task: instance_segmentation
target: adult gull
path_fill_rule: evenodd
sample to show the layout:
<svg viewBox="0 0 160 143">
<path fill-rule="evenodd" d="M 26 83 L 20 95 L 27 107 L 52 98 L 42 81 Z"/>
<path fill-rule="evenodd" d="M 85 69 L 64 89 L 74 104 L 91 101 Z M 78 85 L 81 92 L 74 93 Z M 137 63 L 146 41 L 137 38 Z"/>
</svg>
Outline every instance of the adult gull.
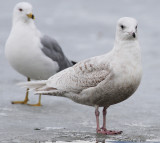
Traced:
<svg viewBox="0 0 160 143">
<path fill-rule="evenodd" d="M 131 96 L 135 92 L 138 87 L 140 83 L 142 74 L 141 57 L 140 48 L 137 36 L 137 21 L 133 18 L 128 17 L 124 17 L 119 19 L 117 24 L 116 31 L 116 35 L 115 39 L 114 48 L 108 53 L 103 55 L 90 58 L 80 62 L 75 65 L 64 70 L 54 75 L 47 80 L 28 83 L 22 83 L 22 85 L 31 88 L 35 90 L 36 94 L 42 94 L 46 95 L 66 97 L 78 103 L 95 107 L 95 112 L 97 127 L 96 129 L 97 133 L 105 134 L 110 135 L 119 134 L 123 131 L 115 131 L 107 130 L 106 125 L 106 120 L 107 108 L 112 105 L 116 104 L 125 100 Z M 103 124 L 101 129 L 99 123 L 99 107 L 103 107 Z"/>
<path fill-rule="evenodd" d="M 26 2 L 21 2 L 17 4 L 16 5 L 13 12 L 13 19 L 12 28 L 9 36 L 6 43 L 5 48 L 5 54 L 7 59 L 13 68 L 17 71 L 23 75 L 27 77 L 28 81 L 30 81 L 30 79 L 41 80 L 45 80 L 49 78 L 49 77 L 62 70 L 73 65 L 72 61 L 71 61 L 67 59 L 57 41 L 53 39 L 48 36 L 44 35 L 37 29 L 35 24 L 34 21 L 34 16 L 32 13 L 32 6 L 30 3 Z M 28 90 L 27 88 L 26 95 L 24 101 L 14 101 L 11 103 L 16 104 L 27 104 L 28 100 Z M 31 104 L 34 106 L 40 106 L 41 104 L 41 96 L 40 94 L 38 104 Z"/>
</svg>

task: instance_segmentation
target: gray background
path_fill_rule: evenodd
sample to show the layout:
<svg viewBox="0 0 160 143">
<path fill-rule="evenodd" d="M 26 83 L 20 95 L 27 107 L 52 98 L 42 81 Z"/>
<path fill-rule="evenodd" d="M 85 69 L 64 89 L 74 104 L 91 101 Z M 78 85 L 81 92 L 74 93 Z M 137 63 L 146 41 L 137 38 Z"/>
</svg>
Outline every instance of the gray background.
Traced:
<svg viewBox="0 0 160 143">
<path fill-rule="evenodd" d="M 139 32 L 139 40 L 142 48 L 143 74 L 141 85 L 133 96 L 127 100 L 119 104 L 110 107 L 108 111 L 107 122 L 108 129 L 114 129 L 123 130 L 123 134 L 116 136 L 101 136 L 95 134 L 96 128 L 94 112 L 94 108 L 78 104 L 64 98 L 51 97 L 47 96 L 42 96 L 42 107 L 32 107 L 25 105 L 12 105 L 10 101 L 24 99 L 25 90 L 18 87 L 16 83 L 27 80 L 26 78 L 15 71 L 7 62 L 4 55 L 4 46 L 11 29 L 12 15 L 13 8 L 19 0 L 0 0 L 0 85 L 0 142 L 5 143 L 24 143 L 52 141 L 70 141 L 75 142 L 78 140 L 86 142 L 104 141 L 145 141 L 157 142 L 160 141 L 160 97 L 159 93 L 160 89 L 160 83 L 159 79 L 160 69 L 160 0 L 26 0 L 33 5 L 36 25 L 42 32 L 54 38 L 59 42 L 68 58 L 78 61 L 94 56 L 106 53 L 112 49 L 115 35 L 115 28 L 117 20 L 121 17 L 128 16 L 136 18 L 139 24 L 138 30 Z M 38 97 L 30 93 L 30 103 L 36 103 Z"/>
</svg>

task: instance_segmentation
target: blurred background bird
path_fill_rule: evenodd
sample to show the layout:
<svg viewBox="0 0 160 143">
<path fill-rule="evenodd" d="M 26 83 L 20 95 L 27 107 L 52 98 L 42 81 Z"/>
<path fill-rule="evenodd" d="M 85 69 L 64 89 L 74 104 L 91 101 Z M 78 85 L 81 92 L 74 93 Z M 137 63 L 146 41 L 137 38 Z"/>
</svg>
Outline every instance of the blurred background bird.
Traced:
<svg viewBox="0 0 160 143">
<path fill-rule="evenodd" d="M 34 21 L 35 18 L 32 11 L 32 6 L 30 3 L 26 2 L 21 2 L 17 4 L 16 5 L 13 12 L 13 19 L 12 28 L 9 36 L 6 43 L 5 48 L 5 54 L 7 59 L 13 68 L 20 73 L 25 76 L 26 76 L 28 81 L 31 79 L 39 80 L 43 80 L 47 79 L 51 76 L 58 72 L 75 64 L 75 62 L 68 60 L 66 56 L 64 54 L 60 46 L 57 42 L 57 41 L 53 39 L 48 36 L 44 35 L 37 29 L 35 24 Z M 28 100 L 29 89 L 27 89 L 26 94 L 24 101 L 13 101 L 12 104 L 27 104 Z M 41 95 L 39 95 L 39 100 L 37 104 L 31 104 L 29 105 L 36 106 L 41 106 Z"/>
</svg>

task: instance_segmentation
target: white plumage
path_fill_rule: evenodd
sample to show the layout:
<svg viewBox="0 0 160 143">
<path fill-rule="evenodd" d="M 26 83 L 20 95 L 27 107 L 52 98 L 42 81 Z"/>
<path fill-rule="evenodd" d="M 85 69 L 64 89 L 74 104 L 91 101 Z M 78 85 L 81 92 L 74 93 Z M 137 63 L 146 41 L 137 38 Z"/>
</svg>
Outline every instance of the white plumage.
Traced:
<svg viewBox="0 0 160 143">
<path fill-rule="evenodd" d="M 33 87 L 36 93 L 47 94 L 45 95 L 61 96 L 69 98 L 78 103 L 97 107 L 96 108 L 97 130 L 98 133 L 109 134 L 118 134 L 122 132 L 110 131 L 106 130 L 106 124 L 105 120 L 106 110 L 109 106 L 123 101 L 132 95 L 136 90 L 140 83 L 142 74 L 141 57 L 139 43 L 137 39 L 137 22 L 134 18 L 125 17 L 118 20 L 116 31 L 116 35 L 114 47 L 111 52 L 100 56 L 95 57 L 82 61 L 78 63 L 72 67 L 66 69 L 54 75 L 46 81 L 32 82 L 33 84 L 27 83 L 22 84 L 28 87 Z M 103 125 L 101 129 L 99 127 L 99 114 L 98 107 L 104 107 L 103 112 Z"/>
<path fill-rule="evenodd" d="M 12 28 L 9 36 L 6 42 L 5 51 L 6 58 L 14 69 L 25 76 L 29 79 L 44 80 L 48 79 L 49 77 L 62 70 L 73 65 L 72 62 L 67 59 L 63 53 L 61 48 L 57 42 L 53 39 L 47 36 L 42 34 L 36 27 L 33 18 L 34 20 L 34 16 L 32 13 L 32 5 L 26 2 L 21 2 L 17 4 L 16 3 L 13 14 L 13 19 Z M 14 103 L 19 103 L 26 104 L 28 100 L 28 93 L 27 93 L 25 102 L 11 102 Z"/>
</svg>

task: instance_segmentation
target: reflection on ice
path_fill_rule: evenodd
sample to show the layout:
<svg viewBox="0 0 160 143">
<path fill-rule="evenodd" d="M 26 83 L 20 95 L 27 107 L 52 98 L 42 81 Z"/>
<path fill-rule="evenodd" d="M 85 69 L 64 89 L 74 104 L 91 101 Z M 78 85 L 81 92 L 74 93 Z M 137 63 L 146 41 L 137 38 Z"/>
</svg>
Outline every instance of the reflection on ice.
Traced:
<svg viewBox="0 0 160 143">
<path fill-rule="evenodd" d="M 0 113 L 0 116 L 9 116 L 5 113 Z"/>
</svg>

